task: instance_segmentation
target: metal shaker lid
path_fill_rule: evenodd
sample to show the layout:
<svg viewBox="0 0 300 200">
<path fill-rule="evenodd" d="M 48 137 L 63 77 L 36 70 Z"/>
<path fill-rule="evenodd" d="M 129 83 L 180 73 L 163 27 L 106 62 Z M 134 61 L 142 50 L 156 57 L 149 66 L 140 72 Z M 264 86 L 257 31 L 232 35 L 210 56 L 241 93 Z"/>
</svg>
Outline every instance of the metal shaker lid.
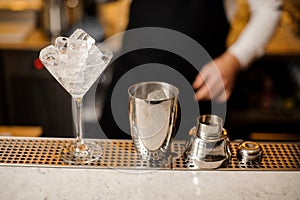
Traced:
<svg viewBox="0 0 300 200">
<path fill-rule="evenodd" d="M 260 162 L 262 157 L 262 149 L 260 145 L 257 142 L 247 141 L 242 143 L 238 146 L 237 153 L 237 157 L 240 161 L 245 162 Z"/>
</svg>

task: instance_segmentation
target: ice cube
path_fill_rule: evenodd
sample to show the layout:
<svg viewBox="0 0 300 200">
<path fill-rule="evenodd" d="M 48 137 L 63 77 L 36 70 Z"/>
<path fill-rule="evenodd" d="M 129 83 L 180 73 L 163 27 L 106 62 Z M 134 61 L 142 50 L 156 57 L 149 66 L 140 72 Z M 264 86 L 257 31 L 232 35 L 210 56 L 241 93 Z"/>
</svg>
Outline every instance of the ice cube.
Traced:
<svg viewBox="0 0 300 200">
<path fill-rule="evenodd" d="M 68 43 L 69 39 L 66 37 L 57 37 L 55 40 L 55 46 L 61 54 L 65 54 L 67 53 Z"/>
<path fill-rule="evenodd" d="M 72 54 L 73 53 L 79 53 L 83 52 L 87 53 L 88 51 L 87 42 L 83 40 L 71 39 L 69 39 L 68 52 L 68 53 Z"/>
<path fill-rule="evenodd" d="M 54 66 L 58 65 L 60 61 L 59 52 L 55 46 L 51 45 L 48 46 L 41 51 L 40 56 L 40 60 L 41 60 L 43 64 L 48 65 Z"/>
<path fill-rule="evenodd" d="M 105 55 L 95 44 L 95 40 L 88 34 L 81 29 L 77 29 L 69 38 L 61 36 L 57 37 L 54 45 L 50 45 L 41 50 L 40 55 L 40 59 L 46 67 L 51 74 L 56 77 L 59 82 L 63 81 L 63 85 L 67 82 L 74 82 L 76 79 L 78 84 L 86 80 L 86 75 L 79 73 L 86 73 L 87 71 L 92 74 L 91 79 L 92 80 L 101 73 L 102 73 L 107 63 L 104 59 Z"/>
<path fill-rule="evenodd" d="M 146 100 L 150 101 L 154 101 L 166 99 L 167 97 L 167 96 L 163 90 L 155 90 L 149 93 L 148 94 Z"/>
<path fill-rule="evenodd" d="M 76 29 L 73 33 L 69 38 L 71 40 L 81 40 L 86 41 L 87 46 L 87 50 L 88 50 L 95 44 L 95 40 L 87 33 L 81 29 Z"/>
<path fill-rule="evenodd" d="M 88 53 L 88 56 L 86 60 L 86 66 L 89 67 L 91 66 L 104 64 L 103 58 L 102 60 L 103 55 L 99 49 L 94 45 L 90 50 Z"/>
</svg>

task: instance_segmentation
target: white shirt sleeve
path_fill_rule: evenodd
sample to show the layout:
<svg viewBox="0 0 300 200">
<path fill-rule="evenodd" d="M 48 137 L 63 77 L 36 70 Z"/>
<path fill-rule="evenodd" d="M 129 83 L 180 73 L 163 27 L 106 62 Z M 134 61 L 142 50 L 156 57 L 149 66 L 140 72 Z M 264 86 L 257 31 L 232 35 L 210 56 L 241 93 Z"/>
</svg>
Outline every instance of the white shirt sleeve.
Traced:
<svg viewBox="0 0 300 200">
<path fill-rule="evenodd" d="M 237 39 L 227 50 L 238 59 L 240 63 L 242 68 L 246 68 L 251 62 L 260 57 L 264 54 L 265 47 L 272 36 L 277 26 L 278 22 L 280 18 L 282 5 L 282 0 L 248 0 L 249 5 L 250 9 L 251 15 L 250 19 L 246 26 Z"/>
</svg>

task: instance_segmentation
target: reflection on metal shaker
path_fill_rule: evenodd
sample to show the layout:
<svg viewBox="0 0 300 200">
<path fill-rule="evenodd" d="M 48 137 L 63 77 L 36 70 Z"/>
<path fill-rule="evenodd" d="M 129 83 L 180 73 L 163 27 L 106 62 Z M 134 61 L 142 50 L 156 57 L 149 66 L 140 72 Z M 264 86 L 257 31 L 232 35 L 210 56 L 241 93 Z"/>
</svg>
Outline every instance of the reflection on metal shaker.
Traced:
<svg viewBox="0 0 300 200">
<path fill-rule="evenodd" d="M 177 97 L 179 92 L 177 88 L 167 83 L 159 82 L 142 82 L 134 85 L 129 88 L 129 114 L 131 131 L 131 135 L 137 151 L 143 159 L 149 161 L 150 165 L 156 167 L 163 167 L 171 165 L 171 146 L 175 133 L 175 123 L 177 115 Z"/>
</svg>

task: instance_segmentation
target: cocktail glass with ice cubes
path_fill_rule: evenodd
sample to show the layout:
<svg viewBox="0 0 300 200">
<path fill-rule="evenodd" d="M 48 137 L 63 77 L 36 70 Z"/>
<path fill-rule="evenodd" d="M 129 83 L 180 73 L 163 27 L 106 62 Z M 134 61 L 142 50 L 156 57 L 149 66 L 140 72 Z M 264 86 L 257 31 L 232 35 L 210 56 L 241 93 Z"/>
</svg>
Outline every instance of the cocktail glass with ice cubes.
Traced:
<svg viewBox="0 0 300 200">
<path fill-rule="evenodd" d="M 81 106 L 83 97 L 90 88 L 100 76 L 109 63 L 112 57 L 112 53 L 110 51 L 99 45 L 95 46 L 95 41 L 91 36 L 81 29 L 77 29 L 70 37 L 57 37 L 54 45 L 50 45 L 41 50 L 39 58 L 46 68 L 51 74 L 71 96 L 75 106 L 72 106 L 74 123 L 76 132 L 76 141 L 70 146 L 63 150 L 61 155 L 63 160 L 67 163 L 75 164 L 88 163 L 97 160 L 101 155 L 101 147 L 92 142 L 85 142 L 83 138 L 81 116 Z"/>
<path fill-rule="evenodd" d="M 137 151 L 144 160 L 147 160 L 152 167 L 165 167 L 170 165 L 172 160 L 171 157 L 171 144 L 175 135 L 175 124 L 177 116 L 177 98 L 179 91 L 176 87 L 170 84 L 162 82 L 142 82 L 133 85 L 128 89 L 129 95 L 129 115 L 131 131 L 131 135 Z"/>
</svg>

